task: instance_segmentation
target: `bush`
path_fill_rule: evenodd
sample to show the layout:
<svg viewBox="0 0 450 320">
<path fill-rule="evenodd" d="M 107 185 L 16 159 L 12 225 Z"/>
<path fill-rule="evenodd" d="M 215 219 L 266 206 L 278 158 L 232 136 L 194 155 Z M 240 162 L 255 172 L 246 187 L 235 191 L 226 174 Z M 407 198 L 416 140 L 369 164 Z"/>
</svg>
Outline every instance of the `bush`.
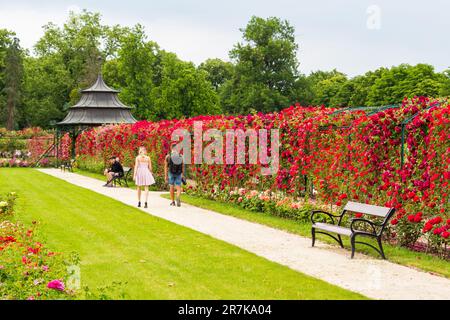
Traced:
<svg viewBox="0 0 450 320">
<path fill-rule="evenodd" d="M 14 207 L 17 197 L 15 192 L 11 192 L 4 196 L 0 196 L 0 221 L 4 220 L 4 219 L 13 215 L 14 211 Z"/>
</svg>

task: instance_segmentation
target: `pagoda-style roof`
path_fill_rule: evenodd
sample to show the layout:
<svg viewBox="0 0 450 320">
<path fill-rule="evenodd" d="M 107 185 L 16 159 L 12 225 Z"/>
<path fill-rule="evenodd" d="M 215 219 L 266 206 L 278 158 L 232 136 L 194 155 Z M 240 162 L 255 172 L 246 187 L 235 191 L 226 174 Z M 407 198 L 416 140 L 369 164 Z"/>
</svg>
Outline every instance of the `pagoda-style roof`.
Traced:
<svg viewBox="0 0 450 320">
<path fill-rule="evenodd" d="M 101 74 L 100 73 L 95 83 L 89 88 L 82 91 L 82 95 L 77 104 L 69 108 L 69 111 L 64 120 L 57 124 L 62 126 L 75 125 L 88 125 L 90 126 L 106 124 L 131 123 L 135 123 L 137 121 L 131 114 L 131 107 L 125 105 L 119 100 L 118 95 L 119 91 L 111 88 L 106 85 Z"/>
</svg>

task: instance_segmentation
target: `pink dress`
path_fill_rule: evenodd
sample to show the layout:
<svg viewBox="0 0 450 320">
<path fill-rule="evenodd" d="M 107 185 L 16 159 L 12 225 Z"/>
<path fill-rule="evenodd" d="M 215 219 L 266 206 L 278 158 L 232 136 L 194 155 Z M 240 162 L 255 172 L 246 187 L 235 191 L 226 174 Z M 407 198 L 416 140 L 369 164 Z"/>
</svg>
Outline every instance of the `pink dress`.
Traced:
<svg viewBox="0 0 450 320">
<path fill-rule="evenodd" d="M 154 178 L 150 171 L 148 167 L 148 161 L 144 161 L 138 160 L 138 163 L 136 169 L 135 167 L 136 173 L 135 177 L 135 182 L 137 186 L 146 186 L 153 185 L 155 182 Z"/>
</svg>

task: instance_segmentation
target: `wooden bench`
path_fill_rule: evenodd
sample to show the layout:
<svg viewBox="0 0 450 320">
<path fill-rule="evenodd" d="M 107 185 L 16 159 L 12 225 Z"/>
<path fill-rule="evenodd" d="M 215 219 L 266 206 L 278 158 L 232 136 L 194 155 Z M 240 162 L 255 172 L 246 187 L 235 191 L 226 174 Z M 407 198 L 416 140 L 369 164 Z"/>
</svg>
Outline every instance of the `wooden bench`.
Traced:
<svg viewBox="0 0 450 320">
<path fill-rule="evenodd" d="M 117 183 L 118 184 L 123 187 L 129 187 L 128 182 L 129 177 L 132 171 L 132 168 L 128 167 L 124 167 L 123 169 L 124 171 L 124 175 L 122 176 L 114 176 L 112 179 L 111 184 L 112 182 L 115 187 Z"/>
<path fill-rule="evenodd" d="M 386 259 L 382 245 L 382 235 L 389 220 L 395 212 L 395 208 L 391 208 L 372 205 L 354 202 L 348 202 L 342 211 L 340 215 L 335 215 L 325 211 L 319 210 L 313 210 L 311 215 L 312 229 L 312 246 L 314 247 L 317 232 L 331 237 L 339 243 L 342 248 L 344 248 L 341 236 L 350 236 L 352 252 L 350 258 L 354 257 L 356 243 L 366 245 L 371 247 L 379 253 L 383 259 Z M 359 213 L 377 217 L 378 221 L 374 221 L 363 218 L 354 218 L 350 219 L 350 226 L 346 227 L 342 225 L 345 215 L 350 213 L 348 212 Z M 355 240 L 357 236 L 368 237 L 376 239 L 379 248 L 374 247 L 373 245 L 365 242 L 360 242 Z M 331 223 L 324 222 L 331 219 Z M 318 220 L 319 216 L 323 219 Z M 335 219 L 338 219 L 336 224 Z"/>
</svg>

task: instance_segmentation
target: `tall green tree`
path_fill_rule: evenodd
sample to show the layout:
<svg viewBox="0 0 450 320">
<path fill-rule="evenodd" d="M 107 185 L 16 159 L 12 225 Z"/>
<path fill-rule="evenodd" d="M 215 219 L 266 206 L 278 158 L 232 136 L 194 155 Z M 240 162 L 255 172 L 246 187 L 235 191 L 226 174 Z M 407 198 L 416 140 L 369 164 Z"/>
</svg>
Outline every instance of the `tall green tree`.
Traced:
<svg viewBox="0 0 450 320">
<path fill-rule="evenodd" d="M 137 118 L 146 119 L 153 116 L 152 111 L 153 102 L 151 97 L 151 93 L 154 86 L 156 65 L 158 61 L 157 57 L 159 49 L 158 45 L 152 41 L 148 41 L 142 26 L 138 25 L 121 37 L 120 50 L 118 52 L 118 58 L 109 62 L 105 66 L 105 72 L 107 80 L 112 79 L 111 84 L 122 89 L 120 97 L 125 103 L 135 107 L 134 112 Z"/>
<path fill-rule="evenodd" d="M 298 74 L 297 45 L 295 41 L 294 29 L 288 21 L 273 17 L 266 19 L 253 16 L 245 29 L 241 29 L 244 41 L 235 45 L 230 52 L 230 57 L 235 64 L 235 72 L 233 78 L 225 83 L 221 96 L 225 111 L 229 113 L 248 113 L 252 108 L 263 112 L 278 110 L 288 105 L 293 95 L 295 84 Z"/>
<path fill-rule="evenodd" d="M 6 75 L 5 71 L 6 63 L 5 59 L 7 54 L 8 49 L 10 46 L 15 35 L 14 33 L 8 30 L 4 29 L 0 29 L 0 122 L 3 127 L 6 122 L 7 115 L 6 108 L 6 102 L 5 81 Z"/>
<path fill-rule="evenodd" d="M 6 128 L 9 130 L 14 130 L 16 126 L 16 122 L 17 106 L 19 102 L 22 83 L 23 70 L 22 55 L 22 50 L 20 46 L 18 38 L 13 38 L 12 42 L 7 49 L 5 57 L 5 71 L 4 90 L 6 94 L 6 112 L 7 116 L 6 123 Z"/>
<path fill-rule="evenodd" d="M 52 122 L 59 121 L 63 119 L 69 105 L 69 97 L 73 83 L 73 79 L 63 63 L 59 55 L 51 55 L 42 57 L 26 57 L 24 61 L 24 80 L 22 104 L 23 104 L 23 114 L 20 125 L 21 127 L 38 126 L 46 128 L 50 126 Z"/>
</svg>

